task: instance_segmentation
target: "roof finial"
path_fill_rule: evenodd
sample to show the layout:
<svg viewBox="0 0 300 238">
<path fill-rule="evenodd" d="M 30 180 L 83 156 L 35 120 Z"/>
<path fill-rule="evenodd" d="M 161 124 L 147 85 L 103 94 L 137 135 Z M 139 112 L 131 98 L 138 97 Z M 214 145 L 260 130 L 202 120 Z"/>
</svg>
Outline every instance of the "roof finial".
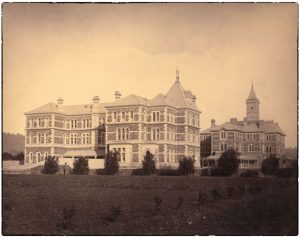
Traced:
<svg viewBox="0 0 300 238">
<path fill-rule="evenodd" d="M 180 69 L 176 68 L 176 82 L 179 82 L 179 70 Z"/>
<path fill-rule="evenodd" d="M 253 89 L 253 80 L 251 80 L 251 86 Z"/>
</svg>

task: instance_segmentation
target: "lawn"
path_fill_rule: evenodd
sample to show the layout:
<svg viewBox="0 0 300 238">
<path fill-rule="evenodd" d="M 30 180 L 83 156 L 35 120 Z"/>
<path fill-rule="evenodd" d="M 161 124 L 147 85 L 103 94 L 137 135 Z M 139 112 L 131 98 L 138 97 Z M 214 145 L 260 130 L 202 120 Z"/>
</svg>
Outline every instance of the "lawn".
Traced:
<svg viewBox="0 0 300 238">
<path fill-rule="evenodd" d="M 125 176 L 116 176 L 34 175 L 3 175 L 3 182 L 2 219 L 3 217 L 2 233 L 6 235 L 15 234 L 64 235 L 298 235 L 298 187 L 297 180 L 270 178 L 241 178 L 193 177 Z"/>
</svg>

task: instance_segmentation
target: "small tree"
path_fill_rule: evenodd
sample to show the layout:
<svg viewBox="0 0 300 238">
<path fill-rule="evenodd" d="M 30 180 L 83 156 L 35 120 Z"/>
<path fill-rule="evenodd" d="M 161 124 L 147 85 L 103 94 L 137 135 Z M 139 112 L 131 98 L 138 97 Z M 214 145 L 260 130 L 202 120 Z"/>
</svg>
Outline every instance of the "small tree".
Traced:
<svg viewBox="0 0 300 238">
<path fill-rule="evenodd" d="M 230 176 L 237 171 L 240 161 L 238 158 L 239 154 L 235 149 L 231 148 L 226 151 L 222 153 L 218 161 L 217 169 L 218 169 L 221 175 L 226 176 Z"/>
<path fill-rule="evenodd" d="M 115 151 L 115 152 L 110 151 L 106 154 L 105 161 L 104 174 L 108 175 L 112 175 L 118 173 L 119 169 L 119 153 Z"/>
<path fill-rule="evenodd" d="M 86 175 L 90 172 L 89 171 L 88 159 L 87 159 L 83 157 L 80 157 L 76 159 L 75 160 L 73 164 L 73 167 L 72 174 L 81 175 Z"/>
<path fill-rule="evenodd" d="M 269 175 L 277 175 L 277 174 L 279 170 L 279 159 L 275 157 L 277 156 L 273 154 L 266 159 L 262 161 L 262 164 L 261 169 L 262 173 Z"/>
<path fill-rule="evenodd" d="M 43 170 L 41 172 L 44 174 L 56 174 L 58 172 L 59 168 L 58 162 L 58 158 L 57 158 L 53 156 L 48 156 L 45 158 L 45 162 Z"/>
<path fill-rule="evenodd" d="M 5 152 L 1 155 L 3 156 L 2 159 L 4 161 L 10 160 L 14 160 L 14 156 L 11 154 L 7 152 Z"/>
<path fill-rule="evenodd" d="M 145 175 L 147 175 L 154 174 L 156 169 L 155 161 L 154 159 L 154 155 L 148 151 L 147 151 L 143 161 L 142 162 L 142 169 Z"/>
<path fill-rule="evenodd" d="M 24 160 L 24 154 L 25 153 L 21 152 L 19 153 L 15 156 L 15 160 L 17 160 L 21 162 L 25 161 Z"/>
<path fill-rule="evenodd" d="M 190 174 L 194 174 L 195 172 L 195 165 L 194 167 L 195 160 L 190 157 L 189 158 L 185 157 L 183 157 L 183 158 L 179 160 L 179 165 L 178 172 L 180 175 L 184 175 L 186 176 Z"/>
</svg>

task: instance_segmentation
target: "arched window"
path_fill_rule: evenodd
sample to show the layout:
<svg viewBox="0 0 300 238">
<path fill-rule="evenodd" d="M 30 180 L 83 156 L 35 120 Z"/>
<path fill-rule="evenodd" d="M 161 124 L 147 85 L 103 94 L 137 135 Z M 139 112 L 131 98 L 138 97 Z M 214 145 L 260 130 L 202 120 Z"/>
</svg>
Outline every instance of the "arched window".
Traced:
<svg viewBox="0 0 300 238">
<path fill-rule="evenodd" d="M 48 153 L 46 151 L 44 154 L 44 159 L 45 161 L 48 156 Z"/>
</svg>

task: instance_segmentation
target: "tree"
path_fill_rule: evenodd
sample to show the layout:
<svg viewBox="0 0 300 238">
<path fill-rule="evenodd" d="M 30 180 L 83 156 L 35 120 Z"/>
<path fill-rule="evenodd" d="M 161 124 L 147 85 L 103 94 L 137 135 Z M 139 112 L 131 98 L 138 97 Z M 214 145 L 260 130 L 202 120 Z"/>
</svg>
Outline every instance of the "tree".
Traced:
<svg viewBox="0 0 300 238">
<path fill-rule="evenodd" d="M 277 155 L 271 154 L 267 159 L 263 160 L 261 168 L 262 173 L 269 175 L 277 175 L 277 174 L 279 170 L 279 159 L 275 156 Z"/>
<path fill-rule="evenodd" d="M 178 171 L 179 175 L 184 175 L 186 176 L 190 174 L 194 174 L 195 172 L 195 165 L 194 167 L 195 160 L 190 157 L 189 158 L 185 157 L 183 157 L 183 158 L 179 160 L 179 166 Z"/>
<path fill-rule="evenodd" d="M 225 176 L 229 176 L 236 172 L 238 168 L 240 161 L 238 158 L 239 154 L 235 149 L 231 148 L 226 151 L 222 153 L 218 161 L 217 169 L 219 170 L 220 174 L 221 175 Z"/>
<path fill-rule="evenodd" d="M 25 153 L 21 152 L 19 153 L 15 156 L 15 160 L 22 161 L 24 161 L 24 154 Z"/>
<path fill-rule="evenodd" d="M 147 175 L 154 174 L 154 173 L 156 169 L 155 160 L 154 161 L 154 156 L 151 152 L 147 151 L 143 161 L 142 162 L 142 169 L 145 175 Z"/>
<path fill-rule="evenodd" d="M 115 152 L 110 151 L 106 154 L 105 161 L 104 174 L 108 175 L 112 175 L 118 173 L 119 169 L 119 154 L 116 150 Z"/>
<path fill-rule="evenodd" d="M 46 156 L 44 167 L 42 171 L 40 171 L 44 174 L 56 174 L 58 172 L 59 168 L 58 162 L 58 158 L 49 156 L 47 158 Z"/>
<path fill-rule="evenodd" d="M 73 164 L 73 167 L 72 174 L 81 175 L 86 175 L 90 172 L 89 171 L 88 159 L 87 159 L 83 157 L 80 157 L 76 159 L 75 160 Z"/>
<path fill-rule="evenodd" d="M 7 152 L 4 152 L 3 155 L 3 161 L 12 160 L 14 160 L 14 156 L 11 154 Z"/>
</svg>

